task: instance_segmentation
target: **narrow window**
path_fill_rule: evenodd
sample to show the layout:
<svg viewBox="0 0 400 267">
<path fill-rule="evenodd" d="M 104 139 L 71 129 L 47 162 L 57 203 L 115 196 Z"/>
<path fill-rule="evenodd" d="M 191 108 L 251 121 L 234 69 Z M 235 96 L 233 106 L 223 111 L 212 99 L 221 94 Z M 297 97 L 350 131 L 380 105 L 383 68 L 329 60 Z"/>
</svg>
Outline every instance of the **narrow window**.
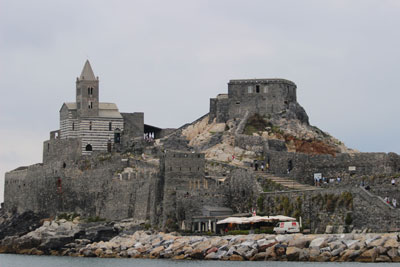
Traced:
<svg viewBox="0 0 400 267">
<path fill-rule="evenodd" d="M 258 85 L 256 85 L 256 93 L 260 93 L 260 86 Z"/>
<path fill-rule="evenodd" d="M 248 92 L 249 94 L 252 93 L 252 86 L 248 86 Z"/>
<path fill-rule="evenodd" d="M 92 109 L 93 107 L 93 102 L 91 101 L 89 101 L 88 106 L 89 109 Z"/>
<path fill-rule="evenodd" d="M 90 88 L 88 88 L 88 95 L 90 95 Z"/>
<path fill-rule="evenodd" d="M 268 93 L 268 86 L 265 86 L 264 89 L 264 93 Z"/>
<path fill-rule="evenodd" d="M 92 130 L 92 122 L 90 120 L 89 125 L 89 130 Z"/>
<path fill-rule="evenodd" d="M 112 131 L 112 122 L 109 122 L 109 131 Z"/>
<path fill-rule="evenodd" d="M 75 123 L 73 121 L 72 125 L 72 129 L 74 132 L 75 128 Z"/>
<path fill-rule="evenodd" d="M 93 89 L 94 88 L 90 87 L 88 89 L 88 94 L 89 96 L 93 95 Z"/>
<path fill-rule="evenodd" d="M 50 146 L 49 142 L 47 145 L 47 150 L 49 153 Z"/>
</svg>

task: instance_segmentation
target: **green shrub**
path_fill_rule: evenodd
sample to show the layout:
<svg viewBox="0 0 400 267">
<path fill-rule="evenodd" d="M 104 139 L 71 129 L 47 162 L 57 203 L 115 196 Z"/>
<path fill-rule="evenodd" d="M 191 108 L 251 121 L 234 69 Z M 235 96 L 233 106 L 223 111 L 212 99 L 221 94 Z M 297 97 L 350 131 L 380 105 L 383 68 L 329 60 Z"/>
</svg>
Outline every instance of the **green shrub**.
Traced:
<svg viewBox="0 0 400 267">
<path fill-rule="evenodd" d="M 247 235 L 249 234 L 249 230 L 231 230 L 227 232 L 229 233 L 227 234 L 232 235 Z"/>
<path fill-rule="evenodd" d="M 347 213 L 345 219 L 345 224 L 348 225 L 352 224 L 353 220 L 351 213 Z"/>
<path fill-rule="evenodd" d="M 264 200 L 265 200 L 263 195 L 260 195 L 257 200 L 257 206 L 261 212 L 262 211 L 264 210 Z"/>
</svg>

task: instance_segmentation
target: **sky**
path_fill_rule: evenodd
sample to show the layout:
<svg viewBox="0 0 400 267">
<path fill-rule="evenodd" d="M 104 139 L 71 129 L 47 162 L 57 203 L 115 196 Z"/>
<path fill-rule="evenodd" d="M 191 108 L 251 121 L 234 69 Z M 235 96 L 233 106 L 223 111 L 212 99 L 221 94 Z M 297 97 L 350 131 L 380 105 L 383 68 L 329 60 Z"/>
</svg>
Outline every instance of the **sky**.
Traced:
<svg viewBox="0 0 400 267">
<path fill-rule="evenodd" d="M 394 0 L 206 0 L 116 0 L 112 1 L 104 0 L 0 0 L 0 202 L 3 201 L 4 173 L 18 167 L 41 162 L 43 141 L 48 140 L 50 131 L 59 129 L 59 110 L 63 102 L 75 102 L 75 82 L 86 60 L 90 61 L 95 74 L 100 80 L 100 102 L 117 102 L 120 112 L 144 112 L 145 123 L 161 127 L 177 127 L 195 120 L 208 112 L 210 98 L 227 91 L 227 84 L 230 79 L 263 78 L 283 78 L 296 82 L 298 102 L 304 107 L 310 118 L 310 123 L 338 138 L 349 147 L 364 152 L 400 152 L 400 126 L 398 122 L 400 92 L 398 78 L 400 55 L 400 1 Z"/>
</svg>

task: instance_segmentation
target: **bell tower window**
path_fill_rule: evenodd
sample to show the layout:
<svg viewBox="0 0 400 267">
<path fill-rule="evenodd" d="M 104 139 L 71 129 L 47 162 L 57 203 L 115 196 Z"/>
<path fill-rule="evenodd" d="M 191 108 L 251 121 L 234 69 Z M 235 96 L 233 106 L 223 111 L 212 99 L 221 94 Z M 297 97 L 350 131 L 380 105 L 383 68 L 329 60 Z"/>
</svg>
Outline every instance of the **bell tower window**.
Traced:
<svg viewBox="0 0 400 267">
<path fill-rule="evenodd" d="M 92 109 L 93 107 L 93 102 L 91 101 L 89 101 L 88 105 L 88 109 Z"/>
<path fill-rule="evenodd" d="M 89 96 L 93 95 L 93 87 L 88 87 L 88 94 Z"/>
</svg>

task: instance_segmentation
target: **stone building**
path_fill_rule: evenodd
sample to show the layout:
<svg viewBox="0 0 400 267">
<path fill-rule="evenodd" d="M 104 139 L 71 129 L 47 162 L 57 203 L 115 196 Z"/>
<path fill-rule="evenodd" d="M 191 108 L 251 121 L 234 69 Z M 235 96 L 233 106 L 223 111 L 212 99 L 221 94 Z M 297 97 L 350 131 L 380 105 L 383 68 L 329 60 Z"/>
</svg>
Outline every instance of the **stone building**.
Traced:
<svg viewBox="0 0 400 267">
<path fill-rule="evenodd" d="M 113 103 L 105 103 L 99 102 L 99 79 L 95 76 L 88 59 L 84 66 L 81 74 L 76 81 L 76 102 L 72 103 L 64 103 L 60 110 L 60 124 L 59 139 L 65 139 L 78 138 L 80 141 L 82 154 L 87 155 L 94 151 L 102 151 L 111 150 L 113 143 L 120 143 L 121 133 L 123 130 L 123 118 L 118 109 L 117 105 Z"/>
<path fill-rule="evenodd" d="M 234 147 L 234 151 L 242 151 L 241 156 L 249 155 L 268 164 L 268 175 L 281 176 L 303 184 L 314 184 L 313 175 L 318 172 L 328 178 L 342 176 L 352 180 L 354 176 L 377 175 L 393 175 L 400 172 L 400 156 L 393 153 L 341 153 L 309 154 L 289 151 L 285 140 L 268 138 L 262 135 L 245 134 L 244 127 L 250 116 L 257 114 L 266 119 L 291 119 L 304 128 L 317 129 L 309 125 L 307 114 L 297 101 L 295 83 L 282 79 L 262 79 L 230 80 L 228 84 L 228 94 L 221 94 L 210 100 L 210 112 L 199 119 L 178 129 L 164 129 L 144 124 L 144 114 L 140 112 L 130 113 L 120 113 L 116 104 L 99 102 L 99 80 L 94 74 L 88 60 L 76 82 L 76 102 L 63 104 L 60 111 L 60 129 L 50 132 L 50 139 L 43 143 L 43 163 L 18 168 L 5 175 L 5 199 L 4 208 L 8 211 L 21 213 L 26 211 L 43 212 L 51 216 L 64 212 L 75 212 L 85 217 L 99 217 L 111 220 L 130 218 L 175 230 L 216 230 L 216 220 L 233 212 L 246 213 L 252 208 L 260 195 L 265 193 L 259 181 L 270 178 L 253 171 L 245 160 L 242 166 L 230 163 L 230 146 Z M 224 156 L 223 161 L 213 158 L 208 149 L 215 145 Z M 184 133 L 189 128 L 198 135 L 201 142 L 190 142 Z M 220 122 L 223 130 L 214 133 L 208 122 Z"/>
<path fill-rule="evenodd" d="M 225 122 L 230 119 L 239 119 L 244 118 L 246 114 L 251 115 L 256 113 L 265 116 L 270 116 L 279 115 L 286 112 L 288 118 L 296 118 L 303 122 L 308 124 L 308 117 L 304 109 L 297 103 L 296 90 L 296 84 L 290 81 L 283 79 L 243 79 L 241 80 L 230 80 L 228 84 L 228 94 L 220 94 L 215 98 L 210 99 L 210 112 L 209 121 L 216 119 L 217 123 Z"/>
</svg>

